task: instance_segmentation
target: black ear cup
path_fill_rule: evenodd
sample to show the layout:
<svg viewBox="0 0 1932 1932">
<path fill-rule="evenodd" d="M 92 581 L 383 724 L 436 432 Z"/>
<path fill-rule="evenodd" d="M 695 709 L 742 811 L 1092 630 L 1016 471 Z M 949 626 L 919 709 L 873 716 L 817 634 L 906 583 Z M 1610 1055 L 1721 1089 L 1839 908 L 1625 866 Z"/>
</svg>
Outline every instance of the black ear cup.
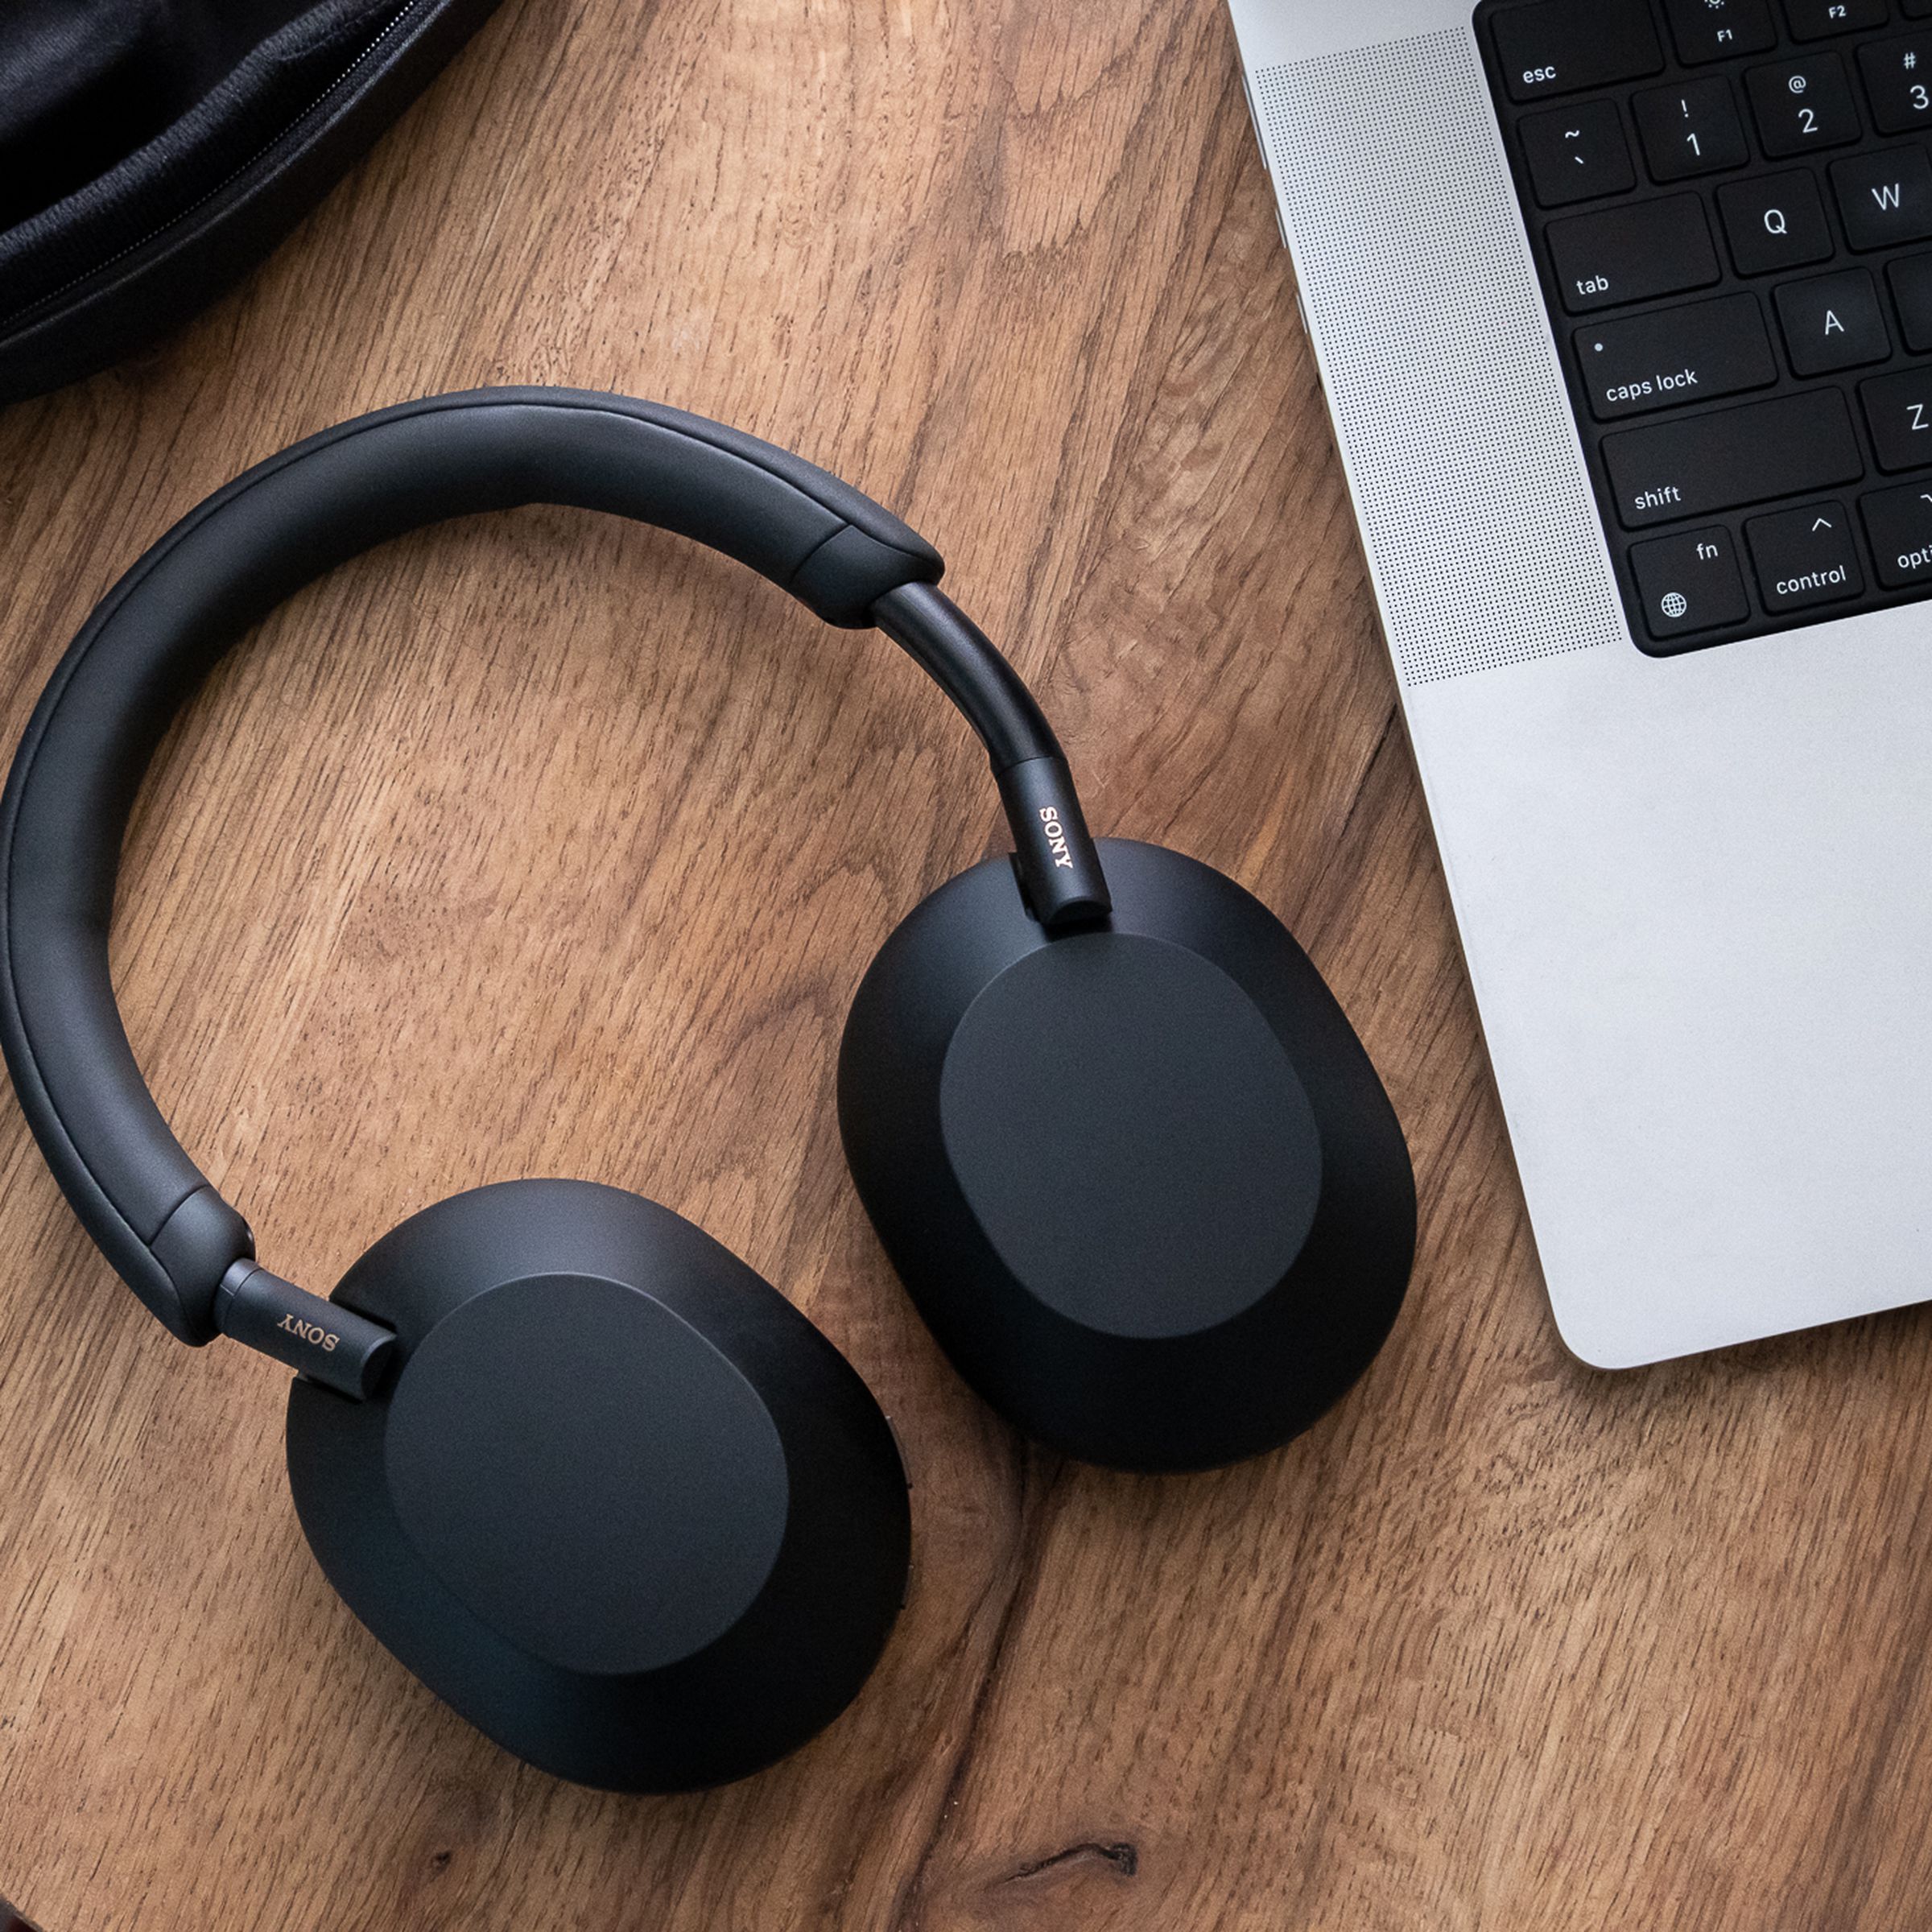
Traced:
<svg viewBox="0 0 1932 1932">
<path fill-rule="evenodd" d="M 1307 1427 L 1351 1385 L 1389 1332 L 1414 1259 L 1416 1203 L 1406 1144 L 1380 1081 L 1340 1007 L 1291 935 L 1264 906 L 1218 872 L 1164 848 L 1111 839 L 1099 843 L 1114 906 L 1105 923 L 1051 937 L 1026 912 L 1008 861 L 990 860 L 940 888 L 898 927 L 865 977 L 847 1024 L 838 1075 L 840 1129 L 857 1187 L 889 1255 L 934 1334 L 968 1382 L 1017 1426 L 1084 1460 L 1148 1471 L 1212 1466 L 1275 1447 Z"/>
<path fill-rule="evenodd" d="M 586 1183 L 546 1179 L 489 1187 L 431 1206 L 389 1233 L 350 1269 L 333 1298 L 397 1331 L 402 1365 L 376 1399 L 358 1404 L 302 1380 L 291 1391 L 287 1450 L 296 1510 L 322 1569 L 357 1616 L 409 1670 L 480 1730 L 530 1763 L 580 1783 L 626 1791 L 668 1791 L 718 1784 L 756 1771 L 807 1740 L 852 1699 L 880 1654 L 906 1592 L 910 1531 L 906 1479 L 889 1426 L 855 1371 L 805 1318 L 729 1251 L 681 1217 L 637 1195 Z"/>
</svg>

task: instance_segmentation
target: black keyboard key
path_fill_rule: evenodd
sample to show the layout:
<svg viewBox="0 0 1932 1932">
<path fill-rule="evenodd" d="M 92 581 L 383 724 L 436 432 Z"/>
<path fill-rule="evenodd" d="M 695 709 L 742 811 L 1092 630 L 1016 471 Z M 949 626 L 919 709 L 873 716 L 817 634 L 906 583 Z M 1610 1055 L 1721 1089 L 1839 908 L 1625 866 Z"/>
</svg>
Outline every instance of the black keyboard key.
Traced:
<svg viewBox="0 0 1932 1932">
<path fill-rule="evenodd" d="M 1690 419 L 1675 419 L 1607 436 L 1600 446 L 1622 524 L 1634 529 L 1787 495 L 1798 495 L 1856 481 L 1864 468 L 1843 396 L 1835 388 L 1778 397 Z"/>
<path fill-rule="evenodd" d="M 1847 143 L 1858 138 L 1862 131 L 1844 68 L 1836 52 L 1825 52 L 1800 60 L 1752 69 L 1746 75 L 1746 87 L 1761 141 L 1768 155 L 1785 158 Z"/>
<path fill-rule="evenodd" d="M 1870 250 L 1923 239 L 1932 233 L 1932 160 L 1922 147 L 1913 145 L 1853 156 L 1833 163 L 1830 173 L 1847 239 L 1854 250 Z"/>
<path fill-rule="evenodd" d="M 1932 254 L 1898 258 L 1889 265 L 1887 273 L 1907 348 L 1914 353 L 1932 353 Z"/>
<path fill-rule="evenodd" d="M 1633 546 L 1629 561 L 1637 586 L 1646 628 L 1658 642 L 1744 621 L 1750 613 L 1732 539 L 1728 530 L 1716 526 Z"/>
<path fill-rule="evenodd" d="M 1720 76 L 1711 76 L 1674 86 L 1639 92 L 1632 101 L 1638 130 L 1652 176 L 1662 184 L 1744 165 L 1749 155 L 1728 82 Z"/>
<path fill-rule="evenodd" d="M 1902 12 L 1907 19 L 1917 19 L 1932 18 L 1932 0 L 1902 0 Z"/>
<path fill-rule="evenodd" d="M 1883 133 L 1897 134 L 1932 123 L 1932 33 L 1868 44 L 1859 49 L 1859 61 L 1875 125 Z"/>
<path fill-rule="evenodd" d="M 1794 370 L 1802 377 L 1812 377 L 1885 360 L 1893 352 L 1876 284 L 1868 271 L 1860 267 L 1782 285 L 1774 292 L 1780 321 Z"/>
<path fill-rule="evenodd" d="M 1728 184 L 1717 190 L 1717 199 L 1726 237 L 1739 273 L 1750 276 L 1793 268 L 1827 259 L 1835 248 L 1814 176 L 1806 171 L 1788 171 L 1754 180 Z"/>
<path fill-rule="evenodd" d="M 1493 24 L 1496 49 L 1507 87 L 1513 100 L 1525 101 L 1645 76 L 1659 72 L 1664 61 L 1646 6 L 1620 0 L 1536 0 L 1496 14 Z"/>
<path fill-rule="evenodd" d="M 1777 380 L 1778 371 L 1757 299 L 1748 294 L 1740 294 L 1613 321 L 1601 321 L 1575 330 L 1572 342 L 1592 412 L 1600 419 L 1610 419 L 1765 386 Z"/>
<path fill-rule="evenodd" d="M 1666 10 L 1679 55 L 1685 64 L 1693 65 L 1728 56 L 1767 51 L 1776 44 L 1777 35 L 1767 0 L 1666 0 Z"/>
<path fill-rule="evenodd" d="M 1608 101 L 1594 101 L 1525 118 L 1517 128 L 1537 200 L 1543 207 L 1555 207 L 1629 189 L 1636 181 L 1633 163 L 1616 108 Z"/>
<path fill-rule="evenodd" d="M 1686 195 L 1566 218 L 1550 225 L 1546 233 L 1565 308 L 1579 314 L 1707 286 L 1719 279 L 1719 267 L 1700 201 L 1695 195 Z"/>
<path fill-rule="evenodd" d="M 1860 393 L 1877 460 L 1882 469 L 1893 472 L 1932 465 L 1932 365 L 1924 368 L 1869 378 L 1860 386 Z"/>
<path fill-rule="evenodd" d="M 1860 503 L 1878 579 L 1889 589 L 1901 589 L 1916 584 L 1932 583 L 1932 490 L 1910 485 L 1867 494 Z"/>
<path fill-rule="evenodd" d="M 1831 502 L 1757 518 L 1745 523 L 1745 535 L 1757 573 L 1761 597 L 1768 613 L 1781 615 L 1813 605 L 1835 602 L 1861 595 L 1865 587 L 1848 515 L 1841 503 Z"/>
<path fill-rule="evenodd" d="M 1794 36 L 1801 40 L 1811 40 L 1888 24 L 1885 0 L 1784 0 Z"/>
</svg>

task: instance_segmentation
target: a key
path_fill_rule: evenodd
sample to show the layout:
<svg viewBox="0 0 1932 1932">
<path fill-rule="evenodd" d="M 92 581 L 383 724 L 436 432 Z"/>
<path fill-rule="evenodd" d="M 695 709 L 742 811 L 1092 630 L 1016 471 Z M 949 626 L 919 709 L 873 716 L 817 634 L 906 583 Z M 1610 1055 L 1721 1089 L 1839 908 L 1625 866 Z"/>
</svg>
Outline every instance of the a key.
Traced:
<svg viewBox="0 0 1932 1932">
<path fill-rule="evenodd" d="M 1887 24 L 1886 0 L 1784 0 L 1794 36 L 1802 42 Z"/>
<path fill-rule="evenodd" d="M 1600 321 L 1575 330 L 1572 343 L 1592 413 L 1605 420 L 1769 386 L 1779 374 L 1756 297 L 1740 294 L 1613 321 Z"/>
<path fill-rule="evenodd" d="M 1764 52 L 1776 45 L 1777 34 L 1767 0 L 1666 0 L 1666 10 L 1679 55 L 1685 64 L 1693 65 L 1732 56 Z"/>
<path fill-rule="evenodd" d="M 1932 254 L 1901 258 L 1888 265 L 1887 275 L 1907 348 L 1914 353 L 1932 353 Z"/>
<path fill-rule="evenodd" d="M 1657 642 L 1744 621 L 1750 613 L 1732 539 L 1727 529 L 1714 527 L 1637 544 L 1630 550 L 1630 564 L 1637 584 L 1647 630 Z"/>
<path fill-rule="evenodd" d="M 1867 379 L 1860 388 L 1877 460 L 1883 469 L 1896 471 L 1932 465 L 1932 366 Z"/>
<path fill-rule="evenodd" d="M 1728 82 L 1720 76 L 1711 76 L 1671 87 L 1642 91 L 1635 96 L 1632 105 L 1651 175 L 1662 184 L 1743 165 L 1749 156 Z"/>
<path fill-rule="evenodd" d="M 1536 0 L 1496 15 L 1492 25 L 1500 63 L 1512 98 L 1520 102 L 1642 77 L 1660 72 L 1663 58 L 1646 5 L 1604 4 L 1603 0 Z"/>
<path fill-rule="evenodd" d="M 1616 107 L 1608 101 L 1595 101 L 1525 118 L 1517 130 L 1538 201 L 1544 207 L 1553 208 L 1631 188 L 1637 177 Z"/>
<path fill-rule="evenodd" d="M 1891 345 L 1876 287 L 1869 272 L 1862 267 L 1785 284 L 1777 289 L 1774 298 L 1792 366 L 1799 376 L 1814 376 L 1885 360 L 1891 354 Z"/>
<path fill-rule="evenodd" d="M 1849 245 L 1858 250 L 1872 250 L 1932 236 L 1932 160 L 1922 147 L 1910 145 L 1849 157 L 1833 163 L 1830 173 Z"/>
<path fill-rule="evenodd" d="M 1790 269 L 1827 258 L 1835 248 L 1814 177 L 1806 171 L 1791 171 L 1724 185 L 1717 190 L 1717 200 L 1726 237 L 1739 273 L 1748 275 Z"/>
<path fill-rule="evenodd" d="M 1861 595 L 1865 585 L 1848 515 L 1841 502 L 1831 502 L 1757 518 L 1746 522 L 1745 533 L 1765 608 L 1773 615 Z"/>
<path fill-rule="evenodd" d="M 1909 485 L 1867 494 L 1860 505 L 1877 576 L 1885 588 L 1897 589 L 1932 580 L 1932 489 Z"/>
<path fill-rule="evenodd" d="M 1932 123 L 1932 33 L 1872 43 L 1859 49 L 1859 64 L 1876 126 L 1885 134 L 1901 134 Z"/>
<path fill-rule="evenodd" d="M 1851 142 L 1862 132 L 1843 64 L 1835 52 L 1823 52 L 1801 60 L 1752 69 L 1746 75 L 1746 89 L 1765 153 L 1775 158 L 1785 158 Z"/>
<path fill-rule="evenodd" d="M 1546 233 L 1565 308 L 1576 314 L 1707 286 L 1718 279 L 1719 268 L 1699 200 L 1690 194 L 1570 217 L 1551 224 Z"/>
<path fill-rule="evenodd" d="M 1783 496 L 1803 494 L 1858 480 L 1864 465 L 1843 395 L 1835 387 L 1777 397 L 1689 419 L 1675 419 L 1607 436 L 1600 447 L 1624 526 L 1637 528 Z"/>
</svg>

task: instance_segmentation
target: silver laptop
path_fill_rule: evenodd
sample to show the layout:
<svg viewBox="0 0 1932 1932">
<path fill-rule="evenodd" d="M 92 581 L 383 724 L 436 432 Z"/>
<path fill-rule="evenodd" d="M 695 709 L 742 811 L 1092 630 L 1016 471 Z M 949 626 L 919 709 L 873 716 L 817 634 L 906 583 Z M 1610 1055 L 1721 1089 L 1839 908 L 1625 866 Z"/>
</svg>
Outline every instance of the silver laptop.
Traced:
<svg viewBox="0 0 1932 1932">
<path fill-rule="evenodd" d="M 1600 1367 L 1631 1366 L 1932 1298 L 1932 0 L 1231 0 L 1252 109 L 1332 415 L 1558 1328 L 1574 1353 Z"/>
</svg>

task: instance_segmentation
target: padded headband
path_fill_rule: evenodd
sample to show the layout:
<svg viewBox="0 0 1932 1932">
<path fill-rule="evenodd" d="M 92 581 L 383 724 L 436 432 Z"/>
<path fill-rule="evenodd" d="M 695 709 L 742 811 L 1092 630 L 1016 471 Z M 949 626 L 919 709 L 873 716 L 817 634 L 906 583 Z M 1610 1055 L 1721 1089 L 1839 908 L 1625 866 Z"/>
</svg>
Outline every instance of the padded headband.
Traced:
<svg viewBox="0 0 1932 1932">
<path fill-rule="evenodd" d="M 134 1060 L 110 983 L 109 936 L 121 846 L 142 778 L 170 724 L 227 648 L 283 600 L 337 564 L 411 530 L 457 516 L 540 502 L 607 510 L 693 538 L 759 571 L 834 625 L 883 627 L 931 674 L 986 742 L 1017 841 L 1016 866 L 1033 910 L 1049 927 L 1106 912 L 1105 886 L 1058 743 L 1026 688 L 987 639 L 934 587 L 944 567 L 936 551 L 871 500 L 797 456 L 706 419 L 627 398 L 558 389 L 497 389 L 427 398 L 340 424 L 258 464 L 187 514 L 131 568 L 96 610 L 58 665 L 29 724 L 0 803 L 0 1042 L 34 1133 L 72 1206 L 113 1265 L 170 1331 L 190 1343 L 211 1339 L 215 1291 L 233 1264 L 254 1253 L 247 1224 L 204 1177 L 167 1128 Z"/>
</svg>

